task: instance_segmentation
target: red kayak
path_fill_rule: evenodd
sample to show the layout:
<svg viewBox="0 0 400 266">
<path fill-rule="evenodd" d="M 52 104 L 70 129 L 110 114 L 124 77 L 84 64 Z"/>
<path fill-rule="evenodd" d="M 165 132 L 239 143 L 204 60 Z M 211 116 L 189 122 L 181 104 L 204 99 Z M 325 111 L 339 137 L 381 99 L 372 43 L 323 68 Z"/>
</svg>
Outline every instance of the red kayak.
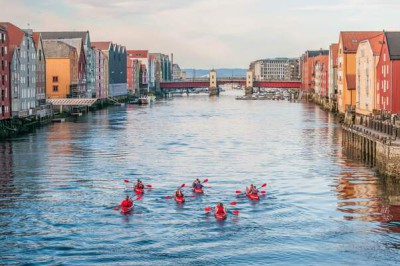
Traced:
<svg viewBox="0 0 400 266">
<path fill-rule="evenodd" d="M 202 188 L 193 188 L 193 191 L 196 193 L 202 194 L 204 192 Z"/>
<path fill-rule="evenodd" d="M 129 207 L 121 207 L 121 213 L 124 214 L 128 214 L 133 210 L 133 206 Z"/>
<path fill-rule="evenodd" d="M 227 214 L 225 213 L 214 213 L 216 219 L 219 220 L 223 220 L 227 218 Z"/>
<path fill-rule="evenodd" d="M 138 194 L 143 194 L 144 193 L 144 189 L 142 188 L 135 187 L 134 190 L 135 193 Z"/>
<path fill-rule="evenodd" d="M 175 196 L 175 201 L 178 203 L 184 203 L 185 201 L 185 197 L 184 196 L 180 197 Z"/>
<path fill-rule="evenodd" d="M 253 194 L 252 192 L 250 195 L 249 190 L 246 186 L 246 196 L 252 200 L 259 200 L 259 196 L 258 193 Z"/>
</svg>

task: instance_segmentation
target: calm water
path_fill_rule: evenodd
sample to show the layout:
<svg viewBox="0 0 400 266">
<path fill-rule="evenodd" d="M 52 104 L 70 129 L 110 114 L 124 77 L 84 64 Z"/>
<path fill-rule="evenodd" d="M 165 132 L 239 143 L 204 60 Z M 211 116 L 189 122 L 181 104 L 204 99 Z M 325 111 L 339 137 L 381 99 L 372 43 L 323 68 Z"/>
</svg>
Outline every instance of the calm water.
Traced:
<svg viewBox="0 0 400 266">
<path fill-rule="evenodd" d="M 143 107 L 135 106 L 116 107 L 92 113 L 74 122 L 55 124 L 9 142 L 0 142 L 0 265 L 267 265 L 395 265 L 400 263 L 400 187 L 397 181 L 378 178 L 373 171 L 345 157 L 341 149 L 341 130 L 334 117 L 312 105 L 273 101 L 236 101 L 233 96 L 226 95 L 218 98 L 203 96 L 184 97 Z M 128 194 L 132 196 L 132 189 L 122 180 L 138 178 L 154 186 L 135 207 L 132 215 L 124 216 L 112 209 Z M 205 195 L 191 198 L 182 206 L 164 198 L 183 183 L 189 184 L 197 177 L 210 179 Z M 239 216 L 230 215 L 226 221 L 219 222 L 204 213 L 204 207 L 220 202 L 237 201 L 237 206 L 230 206 L 229 210 L 240 210 Z M 243 190 L 246 184 L 253 183 L 258 185 L 268 182 L 267 195 L 256 203 L 243 198 L 236 198 L 235 190 Z"/>
</svg>

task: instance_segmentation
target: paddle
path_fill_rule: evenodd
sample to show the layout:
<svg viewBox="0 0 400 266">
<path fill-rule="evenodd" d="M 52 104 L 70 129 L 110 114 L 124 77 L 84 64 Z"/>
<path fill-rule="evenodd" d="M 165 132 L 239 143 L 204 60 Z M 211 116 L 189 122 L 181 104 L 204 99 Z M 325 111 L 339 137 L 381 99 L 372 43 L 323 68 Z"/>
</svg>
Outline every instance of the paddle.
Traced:
<svg viewBox="0 0 400 266">
<path fill-rule="evenodd" d="M 131 199 L 132 202 L 141 200 L 143 197 L 144 196 L 138 196 L 137 198 L 133 200 Z M 120 205 L 116 205 L 118 206 L 114 207 L 114 210 L 120 210 L 118 209 L 122 206 Z"/>
<path fill-rule="evenodd" d="M 210 206 L 206 206 L 204 209 L 205 212 L 208 213 L 212 211 L 212 208 Z M 234 210 L 230 212 L 233 214 L 238 215 L 239 215 L 239 210 Z M 236 205 L 236 202 L 232 202 L 231 205 Z M 233 203 L 235 204 L 232 204 Z"/>
<path fill-rule="evenodd" d="M 148 188 L 152 188 L 154 187 L 150 184 L 144 185 Z M 125 179 L 124 182 L 127 183 L 131 183 L 133 182 Z"/>
<path fill-rule="evenodd" d="M 208 181 L 207 177 L 206 179 L 204 179 L 202 183 L 207 183 Z"/>
</svg>

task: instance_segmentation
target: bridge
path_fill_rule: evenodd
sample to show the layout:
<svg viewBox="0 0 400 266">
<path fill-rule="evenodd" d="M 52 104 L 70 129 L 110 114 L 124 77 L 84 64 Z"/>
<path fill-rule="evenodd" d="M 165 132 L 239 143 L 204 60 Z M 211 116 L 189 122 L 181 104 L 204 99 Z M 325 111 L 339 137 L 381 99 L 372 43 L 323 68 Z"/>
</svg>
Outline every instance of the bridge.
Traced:
<svg viewBox="0 0 400 266">
<path fill-rule="evenodd" d="M 209 78 L 204 78 L 188 80 L 178 81 L 160 82 L 160 88 L 163 92 L 167 92 L 168 90 L 185 89 L 205 88 L 209 88 L 210 95 L 219 95 L 219 86 L 227 84 L 237 84 L 245 87 L 245 94 L 248 95 L 253 93 L 253 88 L 294 88 L 299 89 L 301 86 L 301 80 L 278 80 L 256 81 L 253 80 L 253 75 L 252 71 L 248 71 L 246 77 L 241 78 L 233 77 L 217 78 L 215 70 L 211 70 L 210 73 Z"/>
</svg>

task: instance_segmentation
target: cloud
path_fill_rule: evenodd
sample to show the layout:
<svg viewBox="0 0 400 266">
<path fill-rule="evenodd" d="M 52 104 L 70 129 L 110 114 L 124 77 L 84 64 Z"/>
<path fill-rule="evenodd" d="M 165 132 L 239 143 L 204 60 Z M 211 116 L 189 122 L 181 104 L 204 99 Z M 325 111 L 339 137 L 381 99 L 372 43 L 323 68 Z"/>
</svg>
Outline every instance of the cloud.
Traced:
<svg viewBox="0 0 400 266">
<path fill-rule="evenodd" d="M 328 48 L 330 43 L 336 42 L 340 30 L 367 30 L 394 29 L 398 28 L 398 12 L 400 5 L 399 0 L 339 0 L 335 2 L 328 0 L 277 1 L 273 0 L 125 0 L 105 1 L 101 0 L 14 0 L 7 3 L 7 12 L 2 13 L 3 19 L 25 28 L 28 22 L 37 31 L 70 30 L 89 30 L 93 41 L 109 40 L 124 45 L 129 49 L 147 49 L 153 52 L 174 53 L 174 60 L 183 67 L 209 68 L 222 66 L 231 67 L 248 67 L 250 61 L 261 58 L 284 56 L 291 57 L 299 56 L 307 49 Z"/>
</svg>

